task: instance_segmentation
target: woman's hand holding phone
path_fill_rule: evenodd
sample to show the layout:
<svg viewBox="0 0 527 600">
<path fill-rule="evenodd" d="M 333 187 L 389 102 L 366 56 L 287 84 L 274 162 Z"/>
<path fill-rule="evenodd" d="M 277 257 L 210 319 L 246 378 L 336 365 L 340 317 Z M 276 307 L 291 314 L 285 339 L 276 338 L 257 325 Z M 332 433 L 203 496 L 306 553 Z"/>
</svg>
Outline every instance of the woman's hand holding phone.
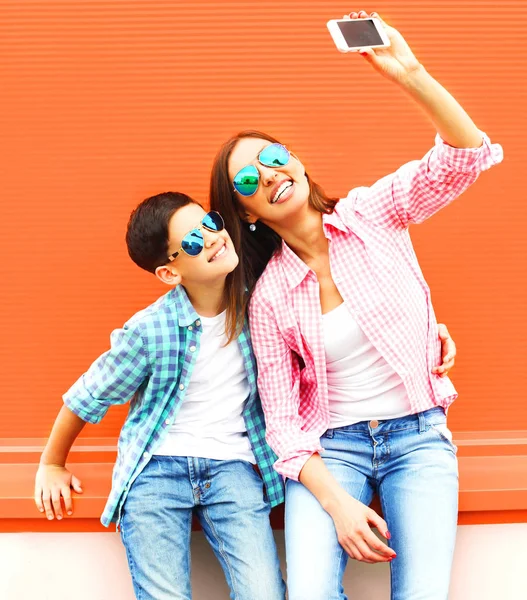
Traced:
<svg viewBox="0 0 527 600">
<path fill-rule="evenodd" d="M 360 53 L 373 67 L 377 71 L 387 78 L 397 83 L 403 83 L 407 77 L 422 68 L 422 66 L 415 56 L 402 35 L 394 28 L 385 23 L 375 11 L 369 15 L 364 11 L 349 13 L 349 19 L 358 19 L 373 18 L 380 21 L 385 32 L 390 41 L 390 45 L 385 47 L 369 48 L 362 49 Z"/>
<path fill-rule="evenodd" d="M 429 117 L 443 141 L 456 148 L 479 148 L 482 144 L 482 135 L 470 117 L 450 93 L 430 75 L 417 59 L 401 34 L 394 28 L 388 25 L 374 12 L 369 15 L 364 11 L 350 13 L 349 20 L 374 19 L 381 23 L 384 35 L 388 38 L 389 44 L 384 46 L 360 48 L 359 52 L 372 66 L 376 70 L 388 79 L 398 84 L 422 109 Z"/>
</svg>

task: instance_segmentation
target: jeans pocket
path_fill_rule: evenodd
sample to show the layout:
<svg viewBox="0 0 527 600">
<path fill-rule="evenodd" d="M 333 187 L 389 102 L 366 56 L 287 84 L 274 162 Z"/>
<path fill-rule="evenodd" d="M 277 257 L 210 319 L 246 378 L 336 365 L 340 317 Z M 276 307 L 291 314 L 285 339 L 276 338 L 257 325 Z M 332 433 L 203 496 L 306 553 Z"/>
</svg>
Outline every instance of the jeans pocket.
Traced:
<svg viewBox="0 0 527 600">
<path fill-rule="evenodd" d="M 441 440 L 448 444 L 449 447 L 457 454 L 458 447 L 453 443 L 453 437 L 452 433 L 448 427 L 446 423 L 440 423 L 438 424 L 431 424 L 430 427 L 431 430 L 436 433 Z"/>
</svg>

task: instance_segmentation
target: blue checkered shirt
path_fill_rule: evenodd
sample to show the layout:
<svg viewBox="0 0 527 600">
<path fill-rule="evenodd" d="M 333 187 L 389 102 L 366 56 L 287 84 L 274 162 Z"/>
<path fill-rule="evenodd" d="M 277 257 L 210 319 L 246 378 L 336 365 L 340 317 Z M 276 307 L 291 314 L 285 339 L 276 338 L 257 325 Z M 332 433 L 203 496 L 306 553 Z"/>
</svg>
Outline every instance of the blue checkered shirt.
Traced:
<svg viewBox="0 0 527 600">
<path fill-rule="evenodd" d="M 63 397 L 66 406 L 81 419 L 91 423 L 99 423 L 111 405 L 123 404 L 131 400 L 130 409 L 119 438 L 117 460 L 113 471 L 111 492 L 100 521 L 106 526 L 115 521 L 119 523 L 121 510 L 131 485 L 159 446 L 177 415 L 185 396 L 199 349 L 202 329 L 198 314 L 194 310 L 183 287 L 177 286 L 150 306 L 134 315 L 123 327 L 112 332 L 110 349 L 96 360 Z M 273 507 L 284 500 L 283 478 L 274 471 L 273 465 L 277 458 L 265 441 L 265 423 L 256 385 L 256 364 L 246 323 L 237 340 L 241 350 L 250 388 L 243 414 L 252 449 L 263 479 L 268 500 Z"/>
</svg>

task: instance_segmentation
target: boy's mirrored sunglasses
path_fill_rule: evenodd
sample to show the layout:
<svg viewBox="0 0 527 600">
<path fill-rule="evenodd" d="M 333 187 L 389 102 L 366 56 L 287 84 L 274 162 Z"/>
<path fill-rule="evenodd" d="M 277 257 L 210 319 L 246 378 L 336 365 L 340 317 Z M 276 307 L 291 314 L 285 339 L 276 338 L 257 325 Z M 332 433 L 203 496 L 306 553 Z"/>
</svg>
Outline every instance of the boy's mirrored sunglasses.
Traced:
<svg viewBox="0 0 527 600">
<path fill-rule="evenodd" d="M 234 189 L 240 194 L 246 197 L 254 195 L 258 189 L 260 175 L 258 169 L 253 165 L 247 165 L 236 174 L 233 180 Z M 264 148 L 258 155 L 257 159 L 263 166 L 279 168 L 287 165 L 290 159 L 290 153 L 282 144 L 274 143 Z"/>
<path fill-rule="evenodd" d="M 203 228 L 212 232 L 218 232 L 224 230 L 224 221 L 221 215 L 215 211 L 209 211 L 204 217 L 198 226 L 190 231 L 183 237 L 180 249 L 176 252 L 168 256 L 168 260 L 173 261 L 183 250 L 187 255 L 195 257 L 200 254 L 204 247 L 204 237 L 200 230 Z"/>
</svg>

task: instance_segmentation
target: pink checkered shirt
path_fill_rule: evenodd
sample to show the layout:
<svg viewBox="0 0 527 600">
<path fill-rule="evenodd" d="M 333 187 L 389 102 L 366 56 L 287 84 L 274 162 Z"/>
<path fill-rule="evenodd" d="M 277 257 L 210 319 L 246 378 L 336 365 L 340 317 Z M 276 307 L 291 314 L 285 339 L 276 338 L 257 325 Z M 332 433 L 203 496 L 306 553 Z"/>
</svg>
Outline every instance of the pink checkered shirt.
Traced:
<svg viewBox="0 0 527 600">
<path fill-rule="evenodd" d="M 369 339 L 404 381 L 413 414 L 439 405 L 447 408 L 457 395 L 451 380 L 432 374 L 431 369 L 440 363 L 440 343 L 429 288 L 423 276 L 411 243 L 408 227 L 411 223 L 420 223 L 451 202 L 476 180 L 480 172 L 502 161 L 503 149 L 483 135 L 483 146 L 475 149 L 455 149 L 437 137 L 435 146 L 421 161 L 413 161 L 369 187 L 356 188 L 338 203 L 333 214 L 323 216 L 324 233 L 330 242 L 329 249 L 332 277 L 344 301 Z M 281 251 L 273 256 L 257 284 L 250 305 L 251 334 L 259 370 L 258 385 L 266 417 L 268 442 L 279 456 L 274 468 L 284 476 L 297 480 L 302 467 L 311 455 L 321 451 L 320 436 L 328 429 L 329 419 L 327 378 L 318 282 L 315 274 L 284 242 Z"/>
</svg>

